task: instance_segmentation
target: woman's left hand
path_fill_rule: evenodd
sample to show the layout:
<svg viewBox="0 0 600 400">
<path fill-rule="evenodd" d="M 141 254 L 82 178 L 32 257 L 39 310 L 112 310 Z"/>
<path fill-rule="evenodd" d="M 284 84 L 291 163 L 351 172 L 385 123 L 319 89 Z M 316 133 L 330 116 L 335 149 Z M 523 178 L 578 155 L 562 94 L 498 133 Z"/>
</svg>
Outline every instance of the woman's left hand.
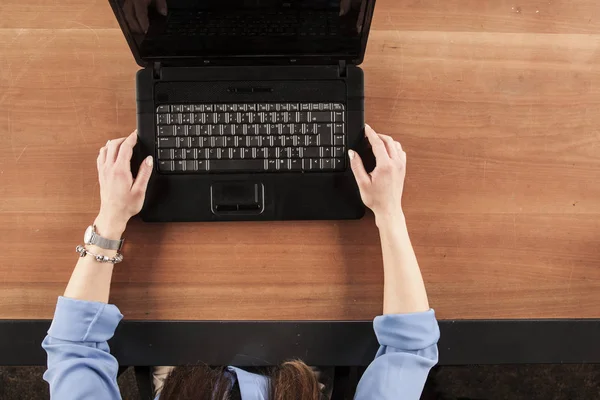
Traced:
<svg viewBox="0 0 600 400">
<path fill-rule="evenodd" d="M 98 232 L 102 236 L 109 239 L 120 239 L 130 218 L 140 212 L 145 198 L 146 190 L 153 168 L 153 161 L 152 156 L 148 156 L 142 163 L 135 181 L 133 178 L 130 165 L 133 149 L 137 141 L 137 130 L 127 137 L 108 141 L 106 145 L 101 148 L 97 160 L 97 164 L 100 188 L 101 202 L 100 212 L 95 222 Z"/>
</svg>

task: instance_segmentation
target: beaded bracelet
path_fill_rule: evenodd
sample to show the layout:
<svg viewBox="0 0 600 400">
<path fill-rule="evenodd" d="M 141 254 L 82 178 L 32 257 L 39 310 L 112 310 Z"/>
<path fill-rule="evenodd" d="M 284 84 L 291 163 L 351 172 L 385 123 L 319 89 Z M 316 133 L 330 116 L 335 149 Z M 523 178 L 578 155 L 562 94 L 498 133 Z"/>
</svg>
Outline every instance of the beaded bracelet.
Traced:
<svg viewBox="0 0 600 400">
<path fill-rule="evenodd" d="M 76 248 L 76 252 L 79 253 L 80 257 L 84 257 L 89 254 L 93 256 L 97 262 L 104 263 L 110 263 L 115 264 L 119 263 L 123 261 L 123 254 L 118 253 L 113 257 L 109 257 L 104 255 L 98 254 L 91 252 L 81 245 L 77 245 Z"/>
</svg>

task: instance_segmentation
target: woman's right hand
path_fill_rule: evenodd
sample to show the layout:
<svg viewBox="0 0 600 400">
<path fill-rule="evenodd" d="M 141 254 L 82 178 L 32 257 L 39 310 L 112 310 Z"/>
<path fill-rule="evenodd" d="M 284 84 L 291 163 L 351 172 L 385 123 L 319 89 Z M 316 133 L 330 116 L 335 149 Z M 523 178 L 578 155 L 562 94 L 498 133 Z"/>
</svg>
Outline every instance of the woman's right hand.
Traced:
<svg viewBox="0 0 600 400">
<path fill-rule="evenodd" d="M 401 203 L 406 170 L 406 154 L 403 150 L 401 145 L 388 136 L 377 134 L 370 126 L 366 125 L 365 130 L 366 136 L 370 143 L 376 159 L 376 167 L 370 174 L 366 172 L 360 156 L 353 150 L 349 151 L 351 167 L 358 185 L 363 203 L 374 212 L 378 228 L 383 224 L 389 222 L 393 224 L 404 219 Z"/>
</svg>

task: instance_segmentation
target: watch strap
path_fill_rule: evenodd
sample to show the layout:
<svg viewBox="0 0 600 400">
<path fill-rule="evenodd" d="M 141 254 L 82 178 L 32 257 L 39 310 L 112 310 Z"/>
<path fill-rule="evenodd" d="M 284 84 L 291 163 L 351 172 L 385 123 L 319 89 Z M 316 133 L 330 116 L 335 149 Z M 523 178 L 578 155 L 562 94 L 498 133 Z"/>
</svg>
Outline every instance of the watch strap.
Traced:
<svg viewBox="0 0 600 400">
<path fill-rule="evenodd" d="M 97 246 L 103 249 L 120 251 L 123 245 L 124 239 L 114 240 L 108 239 L 101 236 L 97 233 L 94 225 L 94 230 L 92 234 L 92 238 L 89 244 Z"/>
</svg>

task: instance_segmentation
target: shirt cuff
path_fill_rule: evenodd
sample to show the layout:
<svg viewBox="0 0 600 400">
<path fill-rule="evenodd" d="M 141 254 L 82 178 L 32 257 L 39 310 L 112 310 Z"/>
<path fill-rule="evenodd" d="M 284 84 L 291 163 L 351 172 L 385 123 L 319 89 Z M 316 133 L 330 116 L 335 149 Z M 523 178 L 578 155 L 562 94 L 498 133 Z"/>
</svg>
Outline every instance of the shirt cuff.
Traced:
<svg viewBox="0 0 600 400">
<path fill-rule="evenodd" d="M 58 300 L 53 321 L 48 332 L 49 336 L 60 340 L 82 342 L 104 342 L 112 338 L 115 330 L 123 316 L 115 305 L 73 299 L 60 296 Z"/>
<path fill-rule="evenodd" d="M 430 309 L 429 311 L 405 314 L 389 314 L 376 317 L 373 323 L 376 336 L 380 345 L 392 347 L 402 350 L 415 351 L 427 348 L 433 345 L 437 344 L 440 336 L 439 327 L 436 319 L 434 310 Z"/>
</svg>

